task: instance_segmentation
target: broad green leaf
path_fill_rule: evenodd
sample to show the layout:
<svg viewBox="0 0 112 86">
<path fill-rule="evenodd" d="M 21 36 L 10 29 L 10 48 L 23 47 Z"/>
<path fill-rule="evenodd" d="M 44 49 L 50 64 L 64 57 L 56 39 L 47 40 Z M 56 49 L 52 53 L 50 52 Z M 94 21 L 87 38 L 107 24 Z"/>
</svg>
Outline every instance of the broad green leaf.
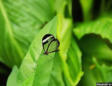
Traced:
<svg viewBox="0 0 112 86">
<path fill-rule="evenodd" d="M 110 16 L 104 16 L 92 22 L 87 22 L 83 24 L 80 24 L 78 27 L 74 28 L 74 33 L 79 39 L 83 37 L 84 35 L 89 34 L 94 34 L 99 35 L 103 38 L 107 38 L 111 43 L 112 41 L 112 36 L 111 31 L 112 33 L 112 27 L 111 29 L 112 25 L 112 17 Z"/>
<path fill-rule="evenodd" d="M 107 39 L 111 42 L 112 42 L 112 36 L 111 32 L 112 32 L 111 26 L 112 24 L 111 17 L 102 17 L 97 20 L 89 23 L 87 23 L 80 25 L 76 28 L 74 28 L 74 34 L 80 39 L 85 35 L 89 34 L 93 34 L 101 36 L 104 40 Z M 105 59 L 112 60 L 112 50 L 110 49 L 109 48 L 104 41 L 101 40 L 96 37 L 96 38 L 89 37 L 91 38 L 86 38 L 80 42 L 82 44 L 80 44 L 85 54 L 87 54 L 98 57 L 99 58 Z"/>
<path fill-rule="evenodd" d="M 105 43 L 107 43 L 106 40 L 105 40 L 100 37 L 96 35 L 86 35 L 88 36 L 84 36 L 79 42 L 80 47 L 83 52 L 85 55 L 93 57 L 94 56 L 101 60 L 105 60 L 108 61 L 106 60 L 112 61 L 112 51 L 110 47 Z"/>
<path fill-rule="evenodd" d="M 59 86 L 57 85 L 61 86 L 65 86 L 65 83 L 63 77 L 63 72 L 62 68 L 61 64 L 62 66 L 59 54 L 56 53 L 55 57 L 54 58 L 53 68 L 51 74 L 51 75 L 48 86 Z"/>
<path fill-rule="evenodd" d="M 58 64 L 60 63 L 55 61 L 60 61 L 58 59 L 60 58 L 56 56 L 58 55 L 55 55 L 55 53 L 51 53 L 51 54 L 44 56 L 43 54 L 42 57 L 41 56 L 37 63 L 37 65 L 34 81 L 33 86 L 59 86 L 57 85 L 62 86 L 64 86 L 64 84 L 62 80 L 62 78 L 60 74 L 60 70 L 59 67 L 62 66 Z"/>
<path fill-rule="evenodd" d="M 52 19 L 41 31 L 37 34 L 30 47 L 21 65 L 17 74 L 17 78 L 16 81 L 15 80 L 14 78 L 13 82 L 18 82 L 16 84 L 16 86 L 20 86 L 27 82 L 28 79 L 29 81 L 29 78 L 32 78 L 35 72 L 35 68 L 37 64 L 37 61 L 40 56 L 40 54 L 42 54 L 45 52 L 42 52 L 42 48 L 43 50 L 42 45 L 42 38 L 45 34 L 50 33 L 54 35 L 55 37 L 56 35 L 56 29 L 57 21 L 57 17 L 56 17 Z M 10 86 L 10 80 L 8 80 L 7 85 L 8 86 Z M 12 77 L 13 73 L 13 71 L 9 77 L 9 79 Z M 27 86 L 27 84 L 25 85 Z"/>
<path fill-rule="evenodd" d="M 107 82 L 110 80 L 111 82 L 111 77 L 109 77 L 107 78 L 108 74 L 110 75 L 108 76 L 112 76 L 111 72 L 110 74 L 111 68 L 110 66 L 110 68 L 110 70 L 108 66 L 103 67 L 102 65 L 104 64 L 105 65 L 110 62 L 107 62 L 106 64 L 106 60 L 111 61 L 112 57 L 112 53 L 111 53 L 112 51 L 106 43 L 105 39 L 107 39 L 111 42 L 110 43 L 112 42 L 112 37 L 111 33 L 112 31 L 111 27 L 112 23 L 111 18 L 110 16 L 104 16 L 92 22 L 87 22 L 74 28 L 74 33 L 78 38 L 79 39 L 80 39 L 79 43 L 81 48 L 83 52 L 83 65 L 82 63 L 84 70 L 84 75 L 80 82 L 80 85 L 78 86 L 89 86 L 91 83 L 91 86 L 96 86 L 96 82 Z M 96 59 L 98 60 L 97 64 L 92 61 L 93 58 L 92 57 L 98 58 Z M 93 35 L 88 35 L 91 34 Z M 111 64 L 109 64 L 110 65 L 111 67 Z M 99 68 L 98 66 L 99 64 Z M 84 36 L 86 37 L 83 37 Z M 103 60 L 105 61 L 102 61 Z M 108 79 L 109 78 L 109 80 Z"/>
<path fill-rule="evenodd" d="M 2 5 L 1 0 L 0 1 L 0 7 L 1 5 L 0 9 L 1 7 L 0 12 L 0 19 L 1 17 L 0 25 L 1 23 L 0 29 L 0 33 L 1 37 L 0 42 L 0 54 L 1 62 L 5 63 L 6 65 L 11 66 L 14 64 L 18 64 L 22 58 L 21 57 L 23 56 L 23 52 L 22 51 L 18 45 L 18 44 L 15 39 L 14 39 L 12 35 L 13 35 L 12 31 L 7 19 L 6 18 L 6 16 Z M 15 56 L 16 54 L 19 58 L 18 59 L 14 58 Z M 3 16 L 4 14 L 4 18 Z M 6 19 L 6 21 L 4 20 Z M 12 60 L 12 64 L 11 62 Z M 12 52 L 9 52 L 10 51 Z"/>
<path fill-rule="evenodd" d="M 49 0 L 15 0 L 0 0 L 0 25 L 1 23 L 0 29 L 0 33 L 1 37 L 0 42 L 0 60 L 7 65 L 11 67 L 16 64 L 16 65 L 20 65 L 21 60 L 23 59 L 29 47 L 29 46 L 34 38 L 37 33 L 38 35 L 38 33 L 45 24 L 51 20 L 54 16 L 55 15 L 52 6 L 50 4 Z"/>
</svg>

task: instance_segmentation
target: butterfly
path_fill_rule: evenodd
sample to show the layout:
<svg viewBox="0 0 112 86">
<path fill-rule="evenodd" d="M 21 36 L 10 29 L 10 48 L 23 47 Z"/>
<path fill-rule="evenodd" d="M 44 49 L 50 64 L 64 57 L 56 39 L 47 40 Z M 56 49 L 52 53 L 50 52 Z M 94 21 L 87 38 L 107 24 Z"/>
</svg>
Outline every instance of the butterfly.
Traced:
<svg viewBox="0 0 112 86">
<path fill-rule="evenodd" d="M 42 40 L 42 44 L 44 52 L 44 54 L 48 55 L 50 53 L 58 51 L 58 46 L 59 48 L 60 42 L 57 40 L 59 39 L 57 39 L 51 34 L 47 34 L 43 36 Z"/>
</svg>

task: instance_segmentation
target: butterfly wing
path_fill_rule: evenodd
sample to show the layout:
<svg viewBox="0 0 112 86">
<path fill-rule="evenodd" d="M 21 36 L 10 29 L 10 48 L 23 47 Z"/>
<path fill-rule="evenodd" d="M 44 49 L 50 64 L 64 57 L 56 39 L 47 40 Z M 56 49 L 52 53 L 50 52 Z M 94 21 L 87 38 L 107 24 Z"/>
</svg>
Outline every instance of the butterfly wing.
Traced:
<svg viewBox="0 0 112 86">
<path fill-rule="evenodd" d="M 58 40 L 57 39 L 53 39 L 50 43 L 48 47 L 48 53 L 51 53 L 57 51 L 60 44 Z"/>
<path fill-rule="evenodd" d="M 42 39 L 42 45 L 45 53 L 47 51 L 48 47 L 51 42 L 51 41 L 55 39 L 53 35 L 51 34 L 46 34 Z"/>
</svg>

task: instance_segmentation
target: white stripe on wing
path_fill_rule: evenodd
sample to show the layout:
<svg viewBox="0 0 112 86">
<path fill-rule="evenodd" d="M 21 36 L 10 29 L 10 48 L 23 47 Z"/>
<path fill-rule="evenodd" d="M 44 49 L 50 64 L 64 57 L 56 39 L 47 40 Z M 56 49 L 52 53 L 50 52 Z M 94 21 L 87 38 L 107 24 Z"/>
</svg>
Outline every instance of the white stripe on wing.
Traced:
<svg viewBox="0 0 112 86">
<path fill-rule="evenodd" d="M 48 37 L 41 42 L 44 43 L 52 37 L 54 36 L 50 36 Z"/>
</svg>

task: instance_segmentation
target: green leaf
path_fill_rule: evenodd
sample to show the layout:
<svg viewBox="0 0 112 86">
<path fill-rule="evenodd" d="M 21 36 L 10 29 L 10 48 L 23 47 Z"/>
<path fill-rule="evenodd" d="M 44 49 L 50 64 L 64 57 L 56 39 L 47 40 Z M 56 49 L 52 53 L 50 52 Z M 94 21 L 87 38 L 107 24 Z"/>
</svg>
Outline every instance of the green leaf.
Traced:
<svg viewBox="0 0 112 86">
<path fill-rule="evenodd" d="M 14 86 L 22 86 L 25 82 L 26 84 L 27 80 L 30 80 L 28 79 L 34 77 L 35 72 L 35 68 L 37 64 L 37 60 L 39 59 L 41 53 L 42 54 L 43 54 L 42 49 L 43 49 L 42 46 L 42 38 L 45 34 L 50 33 L 54 35 L 55 37 L 56 35 L 56 29 L 57 21 L 57 17 L 53 18 L 39 33 L 40 34 L 37 34 L 30 47 L 21 65 L 19 69 L 19 73 L 18 71 L 17 76 L 18 76 L 17 79 L 14 79 L 13 82 L 16 82 L 16 80 L 18 80 L 18 84 L 17 82 L 16 85 Z M 8 78 L 7 86 L 11 86 L 9 85 L 10 81 Z M 13 71 L 10 76 L 9 77 L 9 78 L 12 77 L 13 73 Z M 27 86 L 27 84 L 25 85 Z"/>
<path fill-rule="evenodd" d="M 54 56 L 54 61 L 52 70 L 51 75 L 48 86 L 59 86 L 57 85 L 61 86 L 65 86 L 65 83 L 63 79 L 63 72 L 62 68 L 61 64 L 62 66 L 59 54 L 56 53 L 55 58 Z"/>
<path fill-rule="evenodd" d="M 80 25 L 76 28 L 74 28 L 74 33 L 80 40 L 84 35 L 88 35 L 88 37 L 83 39 L 80 41 L 80 45 L 84 53 L 89 56 L 96 56 L 98 58 L 108 60 L 112 60 L 112 52 L 111 54 L 112 50 L 107 45 L 105 41 L 107 38 L 111 43 L 112 41 L 112 36 L 111 32 L 112 32 L 111 26 L 112 24 L 111 17 L 102 17 L 97 20 L 89 23 L 87 23 Z M 94 35 L 92 36 L 87 34 L 93 34 L 101 36 L 99 39 L 99 37 L 95 37 L 94 39 Z M 101 40 L 102 39 L 104 40 Z"/>
<path fill-rule="evenodd" d="M 85 22 L 86 21 L 90 20 L 92 16 L 91 17 L 91 12 L 93 4 L 93 1 L 95 0 L 80 0 L 80 2 L 81 4 L 84 17 Z"/>
<path fill-rule="evenodd" d="M 66 1 L 64 0 L 49 0 L 51 7 L 52 5 L 53 11 L 54 9 L 57 13 L 62 9 L 63 5 Z"/>
<path fill-rule="evenodd" d="M 33 86 L 55 86 L 59 85 L 60 86 L 64 86 L 64 84 L 62 80 L 62 78 L 60 74 L 60 69 L 57 69 L 60 67 L 59 62 L 55 62 L 60 60 L 57 60 L 60 58 L 56 56 L 58 55 L 54 55 L 56 54 L 54 53 L 50 54 L 45 56 L 45 55 L 40 56 L 40 58 L 37 63 L 37 66 L 35 75 L 34 82 Z"/>
<path fill-rule="evenodd" d="M 84 85 L 89 86 L 90 86 L 91 83 L 91 86 L 96 86 L 96 83 L 101 82 L 112 82 L 112 76 L 111 78 L 112 74 L 112 71 L 111 73 L 112 69 L 112 66 L 108 66 L 103 63 L 104 64 L 99 64 L 98 59 L 97 61 L 96 57 L 94 57 L 92 58 L 94 59 L 90 59 L 93 57 L 87 57 L 88 56 L 84 57 L 86 56 L 82 57 L 86 59 L 83 59 L 84 63 L 83 64 L 84 72 L 85 72 L 83 77 L 81 81 L 80 80 L 80 85 L 78 86 L 86 86 Z"/>
<path fill-rule="evenodd" d="M 40 58 L 37 62 L 37 66 L 34 80 L 33 86 L 48 86 L 51 75 L 52 70 L 53 66 L 53 61 L 55 57 L 55 53 L 51 53 L 51 54 L 45 56 L 45 55 L 40 56 Z"/>
<path fill-rule="evenodd" d="M 11 67 L 16 64 L 16 65 L 20 65 L 21 60 L 23 59 L 31 43 L 35 36 L 47 22 L 51 20 L 54 16 L 55 15 L 53 9 L 50 4 L 49 0 L 28 0 L 18 0 L 0 0 L 0 19 L 3 21 L 0 21 L 1 26 L 0 27 L 0 34 L 2 38 L 0 40 L 0 46 L 1 44 L 0 51 L 0 60 L 4 63 L 10 67 Z"/>
<path fill-rule="evenodd" d="M 59 53 L 62 63 L 64 74 L 66 78 L 67 81 L 68 79 L 68 81 L 72 86 L 73 84 L 73 83 L 70 77 L 69 71 L 66 63 L 67 55 L 68 50 L 71 42 L 71 33 L 72 29 L 71 31 L 72 27 L 72 20 L 69 18 L 65 18 L 63 14 L 61 13 L 59 13 L 58 16 L 57 32 L 57 36 L 60 42 Z"/>
<path fill-rule="evenodd" d="M 83 74 L 82 69 L 81 55 L 82 57 L 81 52 L 82 51 L 80 51 L 78 46 L 75 40 L 73 38 L 71 44 L 71 45 L 68 51 L 68 55 L 67 62 L 68 68 L 70 75 L 71 78 L 73 83 L 75 83 L 71 86 L 76 86 L 80 80 Z"/>
<path fill-rule="evenodd" d="M 71 42 L 71 38 L 72 24 L 72 20 L 69 18 L 63 18 L 65 17 L 61 14 L 58 14 L 58 19 L 57 32 L 57 36 L 60 42 L 60 49 L 59 47 L 60 51 L 60 54 L 63 54 L 64 57 L 65 55 L 64 59 L 66 59 L 66 56 L 69 46 Z M 66 36 L 66 34 L 67 34 L 67 35 Z"/>
<path fill-rule="evenodd" d="M 80 47 L 84 54 L 90 57 L 93 57 L 94 56 L 101 60 L 103 60 L 108 61 L 106 60 L 111 61 L 112 61 L 112 51 L 110 47 L 106 44 L 107 42 L 103 39 L 100 37 L 96 35 L 87 35 L 83 37 L 79 42 Z"/>
<path fill-rule="evenodd" d="M 112 76 L 111 78 L 112 74 L 112 71 L 111 73 L 112 69 L 112 65 L 108 66 L 110 65 L 100 64 L 98 63 L 97 59 L 93 58 L 93 62 L 96 64 L 96 68 L 98 68 L 100 72 L 101 76 L 100 78 L 101 78 L 103 82 L 112 82 Z"/>
<path fill-rule="evenodd" d="M 74 28 L 74 34 L 78 37 L 79 41 L 79 45 L 83 53 L 83 65 L 82 63 L 83 67 L 84 75 L 80 82 L 80 85 L 78 86 L 89 86 L 91 83 L 91 86 L 96 86 L 96 82 L 107 82 L 112 80 L 112 78 L 108 76 L 112 76 L 112 73 L 110 73 L 111 69 L 112 51 L 110 48 L 111 45 L 110 46 L 106 45 L 109 43 L 111 44 L 112 43 L 112 33 L 111 35 L 112 29 L 111 30 L 112 20 L 111 22 L 112 17 L 110 16 L 106 16 L 108 15 L 101 17 L 98 19 L 92 22 L 87 22 Z M 95 58 L 97 62 L 97 64 L 94 60 L 93 62 L 93 57 L 95 57 Z M 105 66 L 102 65 L 107 65 Z M 109 77 L 109 81 L 108 79 Z M 108 40 L 110 41 L 107 41 Z"/>
<path fill-rule="evenodd" d="M 17 86 L 17 77 L 18 69 L 15 65 L 13 68 L 13 70 L 10 77 L 8 79 L 8 85 L 6 86 L 14 86 L 12 85 Z M 19 85 L 18 84 L 18 86 L 19 86 Z"/>
<path fill-rule="evenodd" d="M 87 22 L 83 24 L 81 24 L 76 28 L 74 28 L 74 33 L 79 39 L 83 37 L 84 35 L 89 34 L 94 34 L 99 35 L 103 38 L 105 38 L 109 39 L 110 42 L 112 42 L 112 36 L 111 31 L 112 33 L 112 27 L 111 29 L 112 25 L 112 17 L 110 16 L 104 16 L 92 22 Z"/>
</svg>

